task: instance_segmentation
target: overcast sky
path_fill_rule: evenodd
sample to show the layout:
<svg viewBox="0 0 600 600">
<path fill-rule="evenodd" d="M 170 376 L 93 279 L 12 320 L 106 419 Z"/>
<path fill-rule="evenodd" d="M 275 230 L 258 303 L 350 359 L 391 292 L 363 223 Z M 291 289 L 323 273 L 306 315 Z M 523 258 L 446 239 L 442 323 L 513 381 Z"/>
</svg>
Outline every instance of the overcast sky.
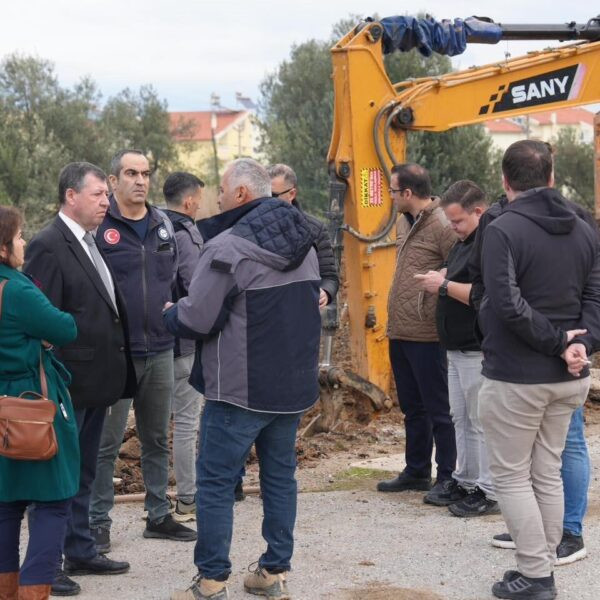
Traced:
<svg viewBox="0 0 600 600">
<path fill-rule="evenodd" d="M 126 87 L 136 88 L 150 82 L 168 102 L 169 110 L 196 110 L 208 108 L 211 92 L 219 94 L 224 105 L 235 108 L 235 92 L 240 92 L 257 101 L 259 83 L 289 56 L 290 46 L 312 39 L 329 39 L 333 24 L 351 15 L 369 16 L 377 12 L 380 17 L 426 11 L 438 18 L 464 18 L 474 14 L 506 23 L 561 23 L 569 21 L 585 22 L 598 12 L 590 1 L 544 2 L 527 0 L 463 1 L 419 0 L 416 4 L 385 0 L 298 0 L 289 2 L 268 0 L 30 0 L 15 2 L 5 0 L 0 15 L 0 57 L 15 52 L 30 54 L 53 61 L 61 84 L 70 86 L 87 74 L 96 81 L 105 98 Z M 529 49 L 542 47 L 551 43 L 502 42 L 494 46 L 472 45 L 464 54 L 453 59 L 455 66 L 461 68 L 502 59 L 507 51 L 516 57 Z"/>
</svg>

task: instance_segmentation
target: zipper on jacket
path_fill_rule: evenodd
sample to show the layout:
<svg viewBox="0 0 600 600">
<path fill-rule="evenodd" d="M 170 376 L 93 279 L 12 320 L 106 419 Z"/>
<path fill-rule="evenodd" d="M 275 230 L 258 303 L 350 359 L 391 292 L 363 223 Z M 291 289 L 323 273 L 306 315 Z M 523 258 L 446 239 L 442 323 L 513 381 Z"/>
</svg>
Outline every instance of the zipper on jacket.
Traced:
<svg viewBox="0 0 600 600">
<path fill-rule="evenodd" d="M 400 255 L 406 244 L 413 233 L 416 229 L 417 224 L 419 223 L 422 217 L 423 213 L 423 211 L 421 211 L 415 220 L 405 239 L 400 248 L 398 252 L 398 256 Z"/>
<path fill-rule="evenodd" d="M 147 285 L 146 278 L 147 272 L 145 247 L 142 241 L 141 246 L 142 270 L 142 288 L 143 296 L 144 318 L 144 330 L 145 352 L 147 355 L 148 351 L 148 313 L 147 290 Z"/>
</svg>

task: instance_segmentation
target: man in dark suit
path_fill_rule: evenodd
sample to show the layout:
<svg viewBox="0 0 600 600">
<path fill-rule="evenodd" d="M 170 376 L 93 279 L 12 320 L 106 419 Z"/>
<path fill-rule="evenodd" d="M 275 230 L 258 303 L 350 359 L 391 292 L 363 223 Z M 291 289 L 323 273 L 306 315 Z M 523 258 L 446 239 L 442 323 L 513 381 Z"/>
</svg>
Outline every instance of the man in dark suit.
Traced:
<svg viewBox="0 0 600 600">
<path fill-rule="evenodd" d="M 79 162 L 66 165 L 60 173 L 58 190 L 60 209 L 58 216 L 32 239 L 27 249 L 24 271 L 32 276 L 55 306 L 75 316 L 78 332 L 76 341 L 56 349 L 56 356 L 66 365 L 72 376 L 70 391 L 75 409 L 81 450 L 80 488 L 72 503 L 72 512 L 64 544 L 64 572 L 59 566 L 52 589 L 52 595 L 77 595 L 82 588 L 66 575 L 117 574 L 126 572 L 129 568 L 128 562 L 114 561 L 97 552 L 95 540 L 90 531 L 88 518 L 90 493 L 95 474 L 98 451 L 106 409 L 122 397 L 131 395 L 132 364 L 128 356 L 124 304 L 109 267 L 97 249 L 92 233 L 102 221 L 109 206 L 107 178 L 103 171 L 90 163 Z"/>
</svg>

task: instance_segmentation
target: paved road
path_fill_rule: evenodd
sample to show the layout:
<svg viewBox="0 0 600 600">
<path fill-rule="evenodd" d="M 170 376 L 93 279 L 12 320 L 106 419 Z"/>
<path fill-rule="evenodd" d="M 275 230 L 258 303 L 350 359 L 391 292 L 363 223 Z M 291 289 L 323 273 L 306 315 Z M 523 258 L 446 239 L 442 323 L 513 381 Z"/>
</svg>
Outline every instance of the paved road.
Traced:
<svg viewBox="0 0 600 600">
<path fill-rule="evenodd" d="M 421 494 L 411 493 L 384 495 L 371 491 L 305 493 L 300 495 L 294 568 L 289 578 L 290 591 L 295 600 L 325 599 L 330 600 L 368 599 L 373 600 L 477 600 L 491 598 L 490 586 L 506 569 L 514 567 L 513 552 L 490 547 L 489 540 L 493 534 L 503 531 L 503 521 L 498 515 L 469 521 L 452 517 L 446 510 L 422 505 Z M 80 600 L 167 600 L 174 587 L 185 587 L 195 573 L 192 561 L 193 544 L 143 539 L 140 504 L 119 504 L 113 513 L 113 558 L 131 561 L 131 572 L 122 576 L 77 578 L 84 589 Z M 596 506 L 586 524 L 586 540 L 590 557 L 573 565 L 559 568 L 556 573 L 560 600 L 597 600 L 600 596 L 600 529 Z M 242 591 L 242 581 L 247 565 L 256 560 L 263 547 L 260 535 L 261 507 L 258 497 L 250 497 L 235 508 L 235 532 L 232 551 L 233 571 L 230 583 L 230 599 L 252 598 Z"/>
</svg>

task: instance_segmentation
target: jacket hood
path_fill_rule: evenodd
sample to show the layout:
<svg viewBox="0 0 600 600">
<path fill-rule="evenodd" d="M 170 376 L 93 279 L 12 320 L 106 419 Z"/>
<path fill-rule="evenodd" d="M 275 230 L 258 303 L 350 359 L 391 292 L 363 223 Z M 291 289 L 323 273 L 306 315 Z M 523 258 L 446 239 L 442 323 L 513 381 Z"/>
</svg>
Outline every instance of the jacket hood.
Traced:
<svg viewBox="0 0 600 600">
<path fill-rule="evenodd" d="M 504 212 L 514 212 L 532 221 L 551 235 L 563 235 L 571 232 L 575 224 L 577 216 L 568 206 L 559 192 L 553 188 L 542 187 L 544 188 L 535 188 L 522 193 L 505 207 Z"/>
<path fill-rule="evenodd" d="M 287 202 L 272 198 L 261 198 L 234 209 L 197 223 L 198 228 L 204 239 L 208 240 L 229 229 L 231 234 L 248 241 L 256 247 L 253 258 L 277 270 L 286 271 L 297 268 L 302 262 L 315 242 L 315 238 L 307 219 L 300 211 Z"/>
</svg>

